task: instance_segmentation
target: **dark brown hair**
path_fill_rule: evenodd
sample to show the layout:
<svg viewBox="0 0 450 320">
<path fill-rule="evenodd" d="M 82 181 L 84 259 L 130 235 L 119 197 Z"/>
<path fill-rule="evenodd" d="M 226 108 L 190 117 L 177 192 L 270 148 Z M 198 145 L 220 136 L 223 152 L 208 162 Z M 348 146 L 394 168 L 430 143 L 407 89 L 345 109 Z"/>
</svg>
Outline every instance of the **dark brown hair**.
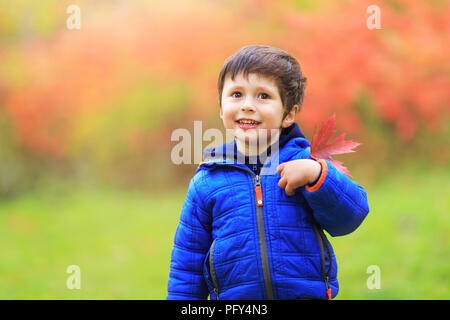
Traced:
<svg viewBox="0 0 450 320">
<path fill-rule="evenodd" d="M 271 78 L 277 83 L 279 92 L 285 111 L 283 118 L 290 112 L 294 105 L 298 104 L 300 110 L 303 102 L 307 79 L 302 74 L 300 66 L 296 59 L 286 52 L 280 49 L 268 46 L 260 45 L 252 45 L 243 47 L 236 52 L 225 61 L 219 74 L 218 82 L 219 104 L 221 107 L 222 94 L 225 78 L 229 73 L 233 81 L 235 76 L 242 72 L 244 77 L 248 79 L 248 73 L 256 73 Z"/>
</svg>

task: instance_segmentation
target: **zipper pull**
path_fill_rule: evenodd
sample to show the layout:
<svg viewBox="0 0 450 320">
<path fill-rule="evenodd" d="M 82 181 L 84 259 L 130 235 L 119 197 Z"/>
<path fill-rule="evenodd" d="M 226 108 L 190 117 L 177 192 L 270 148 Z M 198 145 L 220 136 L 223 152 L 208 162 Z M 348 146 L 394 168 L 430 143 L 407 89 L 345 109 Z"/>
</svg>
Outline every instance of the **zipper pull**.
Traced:
<svg viewBox="0 0 450 320">
<path fill-rule="evenodd" d="M 328 275 L 325 280 L 326 287 L 326 291 L 328 300 L 332 300 L 331 288 L 329 286 L 328 279 Z"/>
<path fill-rule="evenodd" d="M 257 201 L 257 206 L 263 206 L 262 187 L 261 189 L 260 177 L 261 176 L 257 175 L 256 176 L 255 192 Z"/>
</svg>

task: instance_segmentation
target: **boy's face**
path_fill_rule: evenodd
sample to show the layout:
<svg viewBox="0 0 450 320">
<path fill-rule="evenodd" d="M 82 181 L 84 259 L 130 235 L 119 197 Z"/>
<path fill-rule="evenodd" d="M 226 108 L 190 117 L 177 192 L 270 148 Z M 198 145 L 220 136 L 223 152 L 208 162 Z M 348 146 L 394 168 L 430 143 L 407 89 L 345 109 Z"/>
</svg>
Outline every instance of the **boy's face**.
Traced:
<svg viewBox="0 0 450 320">
<path fill-rule="evenodd" d="M 295 114 L 298 110 L 298 105 L 294 106 L 293 110 L 283 119 L 284 109 L 276 82 L 270 78 L 254 73 L 248 73 L 248 81 L 240 72 L 232 81 L 229 73 L 225 78 L 222 94 L 222 105 L 220 109 L 220 116 L 223 121 L 225 127 L 236 139 L 238 147 L 241 147 L 241 153 L 245 149 L 247 154 L 249 145 L 254 145 L 259 141 L 267 141 L 269 145 L 278 139 L 280 130 L 268 130 L 271 129 L 280 129 L 290 126 L 295 120 Z M 244 121 L 246 119 L 253 122 Z"/>
</svg>

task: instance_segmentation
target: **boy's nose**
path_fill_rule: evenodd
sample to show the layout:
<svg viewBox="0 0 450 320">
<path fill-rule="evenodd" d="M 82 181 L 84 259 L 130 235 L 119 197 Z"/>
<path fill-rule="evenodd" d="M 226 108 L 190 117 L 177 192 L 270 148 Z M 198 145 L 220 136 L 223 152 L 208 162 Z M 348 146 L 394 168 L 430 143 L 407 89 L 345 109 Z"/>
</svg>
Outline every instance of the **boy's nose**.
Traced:
<svg viewBox="0 0 450 320">
<path fill-rule="evenodd" d="M 246 111 L 253 112 L 257 109 L 252 105 L 250 104 L 246 104 L 242 106 L 241 107 L 241 111 L 245 112 Z"/>
</svg>

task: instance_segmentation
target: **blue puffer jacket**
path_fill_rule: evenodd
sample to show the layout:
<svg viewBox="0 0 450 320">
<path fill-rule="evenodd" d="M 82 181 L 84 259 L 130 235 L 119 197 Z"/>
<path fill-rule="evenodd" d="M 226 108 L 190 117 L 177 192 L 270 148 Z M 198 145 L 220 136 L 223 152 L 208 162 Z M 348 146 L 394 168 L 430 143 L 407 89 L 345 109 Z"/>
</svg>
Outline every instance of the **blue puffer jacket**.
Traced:
<svg viewBox="0 0 450 320">
<path fill-rule="evenodd" d="M 256 176 L 246 165 L 229 157 L 229 149 L 233 150 L 233 142 L 203 152 L 210 157 L 200 165 L 190 183 L 175 236 L 171 259 L 167 299 L 206 299 L 209 293 L 213 299 L 326 299 L 328 287 L 333 298 L 338 292 L 337 267 L 334 253 L 322 230 L 326 230 L 331 236 L 341 236 L 352 232 L 359 226 L 369 211 L 365 190 L 334 167 L 329 161 L 325 162 L 320 179 L 313 188 L 298 187 L 294 196 L 288 196 L 278 185 L 280 177 L 276 170 L 278 164 L 297 159 L 304 159 L 310 157 L 310 145 L 296 125 L 287 142 L 269 157 L 260 175 Z"/>
</svg>

